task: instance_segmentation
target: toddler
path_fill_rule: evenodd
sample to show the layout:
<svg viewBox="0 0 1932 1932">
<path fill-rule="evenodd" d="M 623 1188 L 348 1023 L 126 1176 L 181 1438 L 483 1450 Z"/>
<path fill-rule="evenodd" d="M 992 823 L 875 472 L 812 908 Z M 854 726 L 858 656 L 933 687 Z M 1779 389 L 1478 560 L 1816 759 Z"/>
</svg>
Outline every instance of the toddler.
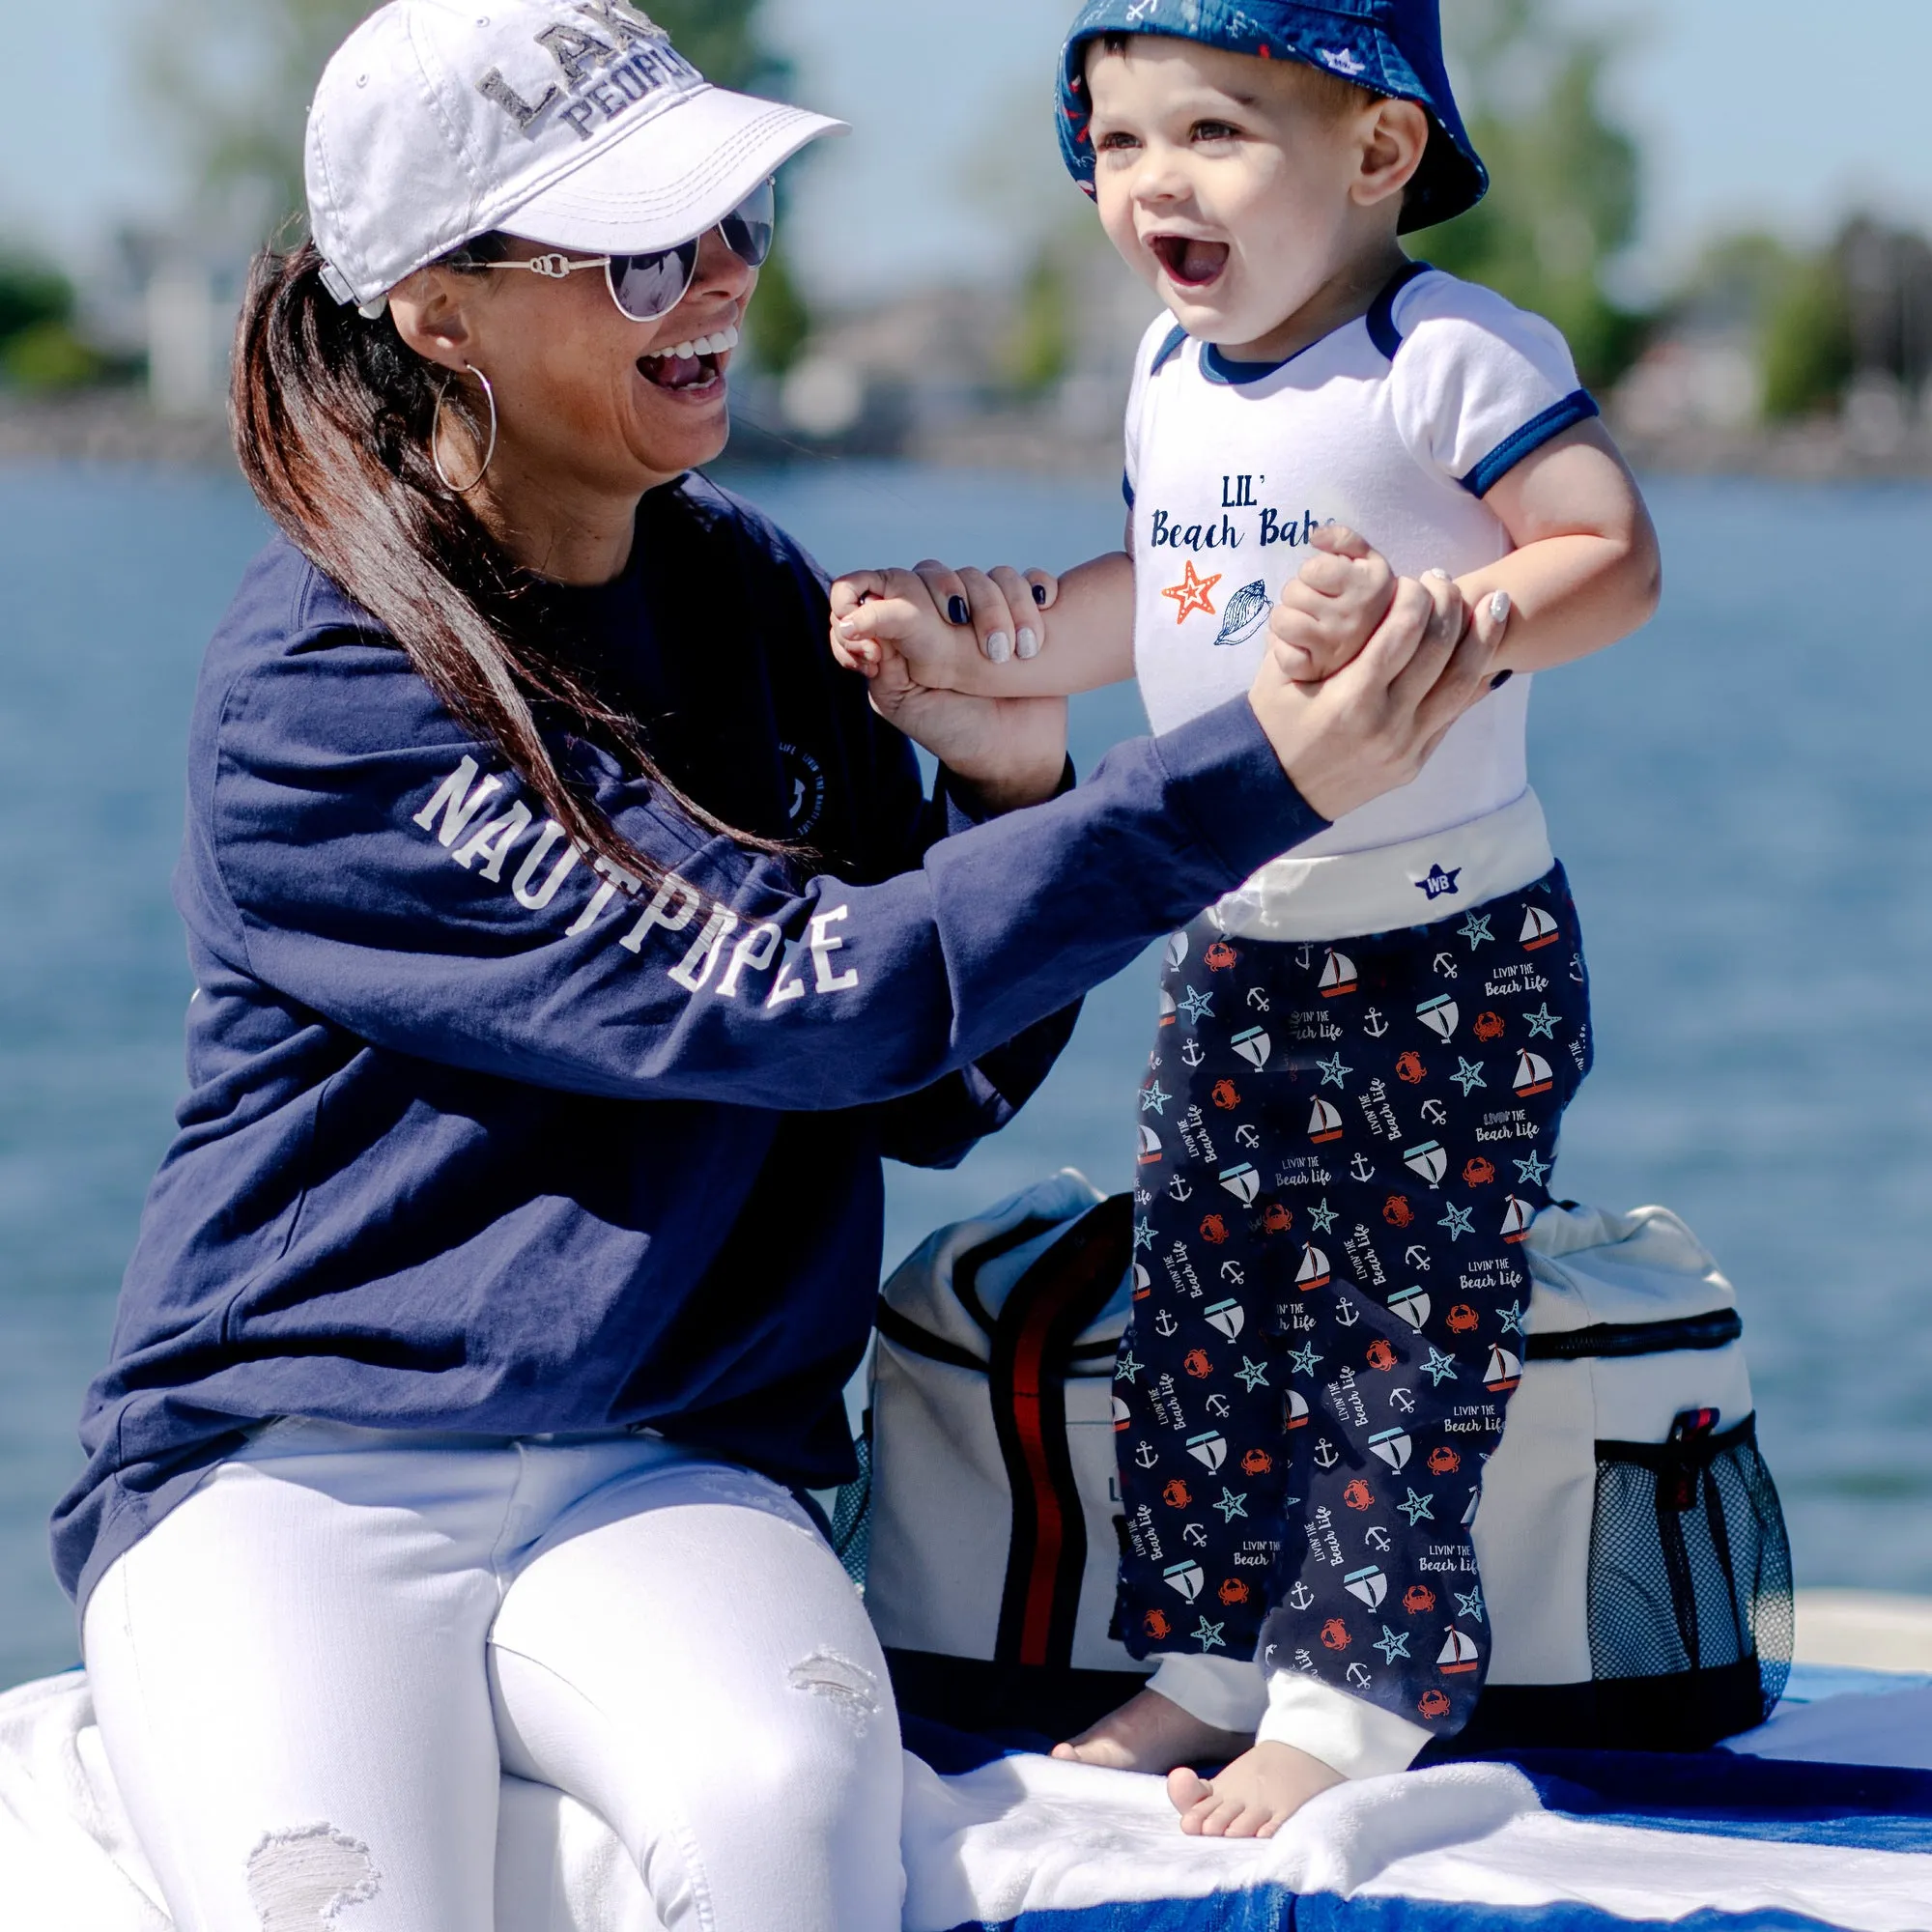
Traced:
<svg viewBox="0 0 1932 1932">
<path fill-rule="evenodd" d="M 1397 1770 L 1465 1723 L 1482 1686 L 1491 1634 L 1468 1530 L 1520 1367 L 1530 1285 L 1520 1244 L 1548 1191 L 1560 1118 L 1591 1064 L 1584 959 L 1570 894 L 1525 772 L 1528 674 L 1612 643 L 1652 614 L 1660 572 L 1649 518 L 1556 329 L 1403 253 L 1398 236 L 1466 211 L 1488 185 L 1444 75 L 1435 0 L 1387 0 L 1345 14 L 1276 0 L 1092 0 L 1067 42 L 1061 99 L 1064 150 L 1116 245 L 1167 306 L 1138 355 L 1127 419 L 1129 549 L 1055 579 L 942 569 L 857 575 L 835 586 L 835 650 L 867 672 L 1005 696 L 1077 691 L 1136 674 L 1155 731 L 1179 729 L 1248 687 L 1264 649 L 1286 652 L 1307 681 L 1333 674 L 1382 621 L 1400 576 L 1422 580 L 1452 638 L 1475 622 L 1496 650 L 1496 689 L 1450 730 L 1419 777 L 1275 862 L 1168 945 L 1155 1043 L 1138 1103 L 1136 1298 L 1115 1382 L 1126 1533 L 1119 1624 L 1130 1652 L 1159 1661 L 1147 1690 L 1059 1754 L 1162 1773 L 1188 1832 L 1264 1835 L 1326 1784 Z M 1185 1767 L 1233 1757 L 1211 1780 Z"/>
</svg>

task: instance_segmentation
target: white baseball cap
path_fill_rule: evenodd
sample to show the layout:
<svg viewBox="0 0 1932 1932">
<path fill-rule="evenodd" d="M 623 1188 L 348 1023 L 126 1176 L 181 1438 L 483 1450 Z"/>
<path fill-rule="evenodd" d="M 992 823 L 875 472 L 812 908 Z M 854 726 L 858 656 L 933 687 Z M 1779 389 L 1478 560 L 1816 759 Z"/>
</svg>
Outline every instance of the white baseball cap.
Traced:
<svg viewBox="0 0 1932 1932">
<path fill-rule="evenodd" d="M 631 0 L 390 0 L 353 33 L 327 66 L 310 111 L 306 139 L 306 183 L 312 230 L 330 293 L 372 313 L 406 276 L 480 235 L 499 231 L 562 248 L 611 254 L 653 253 L 705 234 L 811 139 L 848 129 L 837 120 L 711 86 Z"/>
</svg>

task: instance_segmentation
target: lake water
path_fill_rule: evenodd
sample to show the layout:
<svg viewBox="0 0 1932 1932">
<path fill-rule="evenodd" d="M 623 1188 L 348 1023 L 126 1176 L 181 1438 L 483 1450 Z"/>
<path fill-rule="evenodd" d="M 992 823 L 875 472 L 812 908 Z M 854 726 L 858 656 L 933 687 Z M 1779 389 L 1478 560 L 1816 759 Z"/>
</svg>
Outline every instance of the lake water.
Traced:
<svg viewBox="0 0 1932 1932">
<path fill-rule="evenodd" d="M 1618 1207 L 1660 1200 L 1686 1215 L 1741 1287 L 1766 1448 L 1792 1518 L 1801 1581 L 1932 1590 L 1932 577 L 1923 570 L 1932 491 L 1667 482 L 1653 489 L 1672 579 L 1662 616 L 1640 639 L 1542 682 L 1535 706 L 1533 767 L 1584 913 L 1596 985 L 1600 1066 L 1571 1117 L 1558 1183 L 1567 1195 Z M 45 1565 L 43 1517 L 76 1465 L 72 1425 L 83 1386 L 104 1354 L 119 1274 L 181 1083 L 179 1028 L 189 986 L 167 882 L 179 835 L 185 722 L 200 648 L 265 526 L 239 482 L 196 474 L 42 466 L 0 470 L 0 1686 L 67 1664 L 74 1656 L 71 1618 Z M 1108 487 L 854 466 L 739 481 L 835 567 L 927 554 L 1064 565 L 1119 540 L 1120 499 Z M 894 1173 L 888 1247 L 895 1259 L 929 1229 L 1065 1163 L 1114 1188 L 1129 1179 L 1130 1105 L 1146 1051 L 1151 975 L 1147 962 L 1093 997 L 1074 1046 L 1021 1122 L 950 1176 Z M 1140 723 L 1129 692 L 1080 705 L 1075 749 L 1083 766 Z"/>
</svg>

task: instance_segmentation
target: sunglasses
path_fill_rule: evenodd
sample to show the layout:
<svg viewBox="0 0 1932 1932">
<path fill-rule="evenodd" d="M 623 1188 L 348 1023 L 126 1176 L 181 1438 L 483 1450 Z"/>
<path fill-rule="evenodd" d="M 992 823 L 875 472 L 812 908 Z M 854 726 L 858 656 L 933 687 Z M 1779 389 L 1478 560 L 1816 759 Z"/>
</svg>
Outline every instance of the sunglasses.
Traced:
<svg viewBox="0 0 1932 1932">
<path fill-rule="evenodd" d="M 662 320 L 682 302 L 694 280 L 703 234 L 669 248 L 646 254 L 602 256 L 575 259 L 554 251 L 527 261 L 502 261 L 477 265 L 486 269 L 526 270 L 547 279 L 561 280 L 580 270 L 603 269 L 613 303 L 627 319 L 640 324 Z M 718 231 L 733 254 L 750 269 L 761 268 L 773 247 L 776 218 L 775 185 L 768 180 L 718 224 Z"/>
</svg>

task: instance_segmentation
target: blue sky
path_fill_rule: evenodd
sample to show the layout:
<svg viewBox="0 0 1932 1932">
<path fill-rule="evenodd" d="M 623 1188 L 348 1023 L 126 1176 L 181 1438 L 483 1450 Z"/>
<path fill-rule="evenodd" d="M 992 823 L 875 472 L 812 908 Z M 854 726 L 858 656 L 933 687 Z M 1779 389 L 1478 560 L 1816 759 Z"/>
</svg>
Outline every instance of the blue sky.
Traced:
<svg viewBox="0 0 1932 1932">
<path fill-rule="evenodd" d="M 1014 258 L 1013 222 L 1070 194 L 1053 163 L 1046 99 L 1056 46 L 1073 0 L 981 0 L 947 7 L 931 0 L 770 0 L 772 25 L 798 57 L 802 97 L 853 120 L 859 132 L 813 167 L 798 211 L 807 274 L 823 296 L 874 298 L 901 281 L 1002 275 Z M 1566 0 L 1582 14 L 1635 20 L 1640 42 L 1617 80 L 1623 113 L 1646 137 L 1651 157 L 1646 254 L 1662 269 L 1715 226 L 1751 219 L 1799 235 L 1819 232 L 1851 205 L 1870 205 L 1932 227 L 1932 142 L 1917 110 L 1921 64 L 1932 68 L 1932 7 L 1924 0 L 1854 0 L 1838 10 L 1792 0 Z M 108 8 L 7 7 L 0 52 L 13 82 L 0 127 L 0 233 L 30 234 L 68 256 L 84 257 L 119 215 L 165 210 L 173 184 L 131 85 L 127 36 L 113 31 L 129 8 L 157 0 L 123 0 Z"/>
</svg>

